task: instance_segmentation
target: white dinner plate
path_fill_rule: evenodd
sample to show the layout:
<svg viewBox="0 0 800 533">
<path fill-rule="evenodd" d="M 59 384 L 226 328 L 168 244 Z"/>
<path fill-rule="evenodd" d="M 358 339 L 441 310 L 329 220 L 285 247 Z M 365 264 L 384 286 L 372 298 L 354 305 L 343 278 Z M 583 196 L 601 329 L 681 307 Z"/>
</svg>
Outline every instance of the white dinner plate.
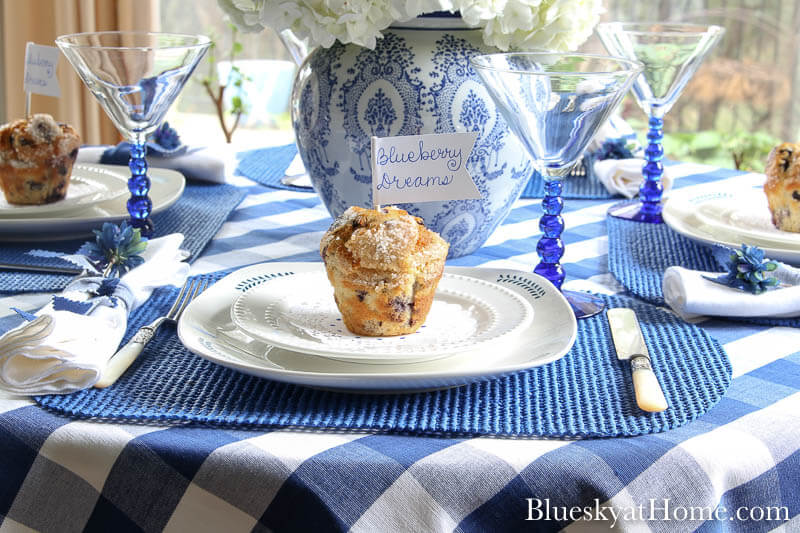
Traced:
<svg viewBox="0 0 800 533">
<path fill-rule="evenodd" d="M 232 322 L 246 333 L 273 346 L 298 352 L 323 356 L 349 361 L 381 363 L 408 363 L 434 359 L 468 350 L 489 350 L 491 344 L 511 338 L 530 324 L 534 315 L 532 306 L 520 295 L 496 283 L 462 275 L 445 274 L 439 282 L 431 309 L 424 324 L 417 332 L 400 336 L 370 337 L 353 334 L 345 327 L 333 296 L 333 289 L 324 271 L 316 271 L 249 284 L 249 288 L 235 300 L 231 308 Z"/>
<path fill-rule="evenodd" d="M 743 244 L 753 245 L 763 249 L 767 257 L 800 266 L 800 234 L 778 230 L 772 224 L 763 185 L 765 177 L 760 174 L 748 174 L 721 184 L 711 184 L 679 190 L 674 190 L 665 205 L 662 214 L 665 222 L 674 230 L 690 239 L 705 244 L 718 244 L 737 249 Z"/>
<path fill-rule="evenodd" d="M 229 274 L 205 291 L 188 306 L 182 315 L 177 328 L 179 338 L 190 351 L 208 360 L 245 373 L 278 381 L 322 388 L 367 392 L 409 391 L 451 387 L 492 378 L 552 362 L 566 354 L 575 341 L 577 326 L 573 312 L 561 293 L 549 282 L 536 274 L 512 270 L 457 267 L 447 267 L 444 272 L 497 283 L 523 297 L 534 308 L 534 319 L 517 337 L 488 350 L 470 351 L 431 361 L 402 364 L 377 364 L 350 362 L 296 352 L 271 346 L 246 334 L 232 323 L 230 308 L 241 293 L 259 280 L 324 270 L 322 263 L 287 263 L 275 262 L 250 266 Z"/>
<path fill-rule="evenodd" d="M 43 205 L 14 205 L 7 202 L 4 195 L 0 195 L 0 218 L 31 217 L 49 217 L 56 213 L 63 213 L 86 208 L 92 205 L 114 199 L 127 192 L 128 167 L 119 167 L 112 169 L 108 169 L 82 164 L 74 164 L 67 193 L 64 199 Z"/>
<path fill-rule="evenodd" d="M 88 234 L 105 222 L 117 223 L 129 217 L 126 205 L 129 196 L 125 187 L 125 193 L 114 198 L 90 205 L 81 209 L 40 217 L 0 217 L 0 241 L 47 241 L 80 237 Z M 168 208 L 178 200 L 185 187 L 185 180 L 182 174 L 173 170 L 157 168 L 150 168 L 147 173 L 151 181 L 151 189 L 149 195 L 153 204 L 152 214 L 156 214 Z M 123 175 L 127 184 L 127 167 L 111 165 L 82 165 L 82 168 L 93 171 L 95 176 L 110 173 Z"/>
</svg>

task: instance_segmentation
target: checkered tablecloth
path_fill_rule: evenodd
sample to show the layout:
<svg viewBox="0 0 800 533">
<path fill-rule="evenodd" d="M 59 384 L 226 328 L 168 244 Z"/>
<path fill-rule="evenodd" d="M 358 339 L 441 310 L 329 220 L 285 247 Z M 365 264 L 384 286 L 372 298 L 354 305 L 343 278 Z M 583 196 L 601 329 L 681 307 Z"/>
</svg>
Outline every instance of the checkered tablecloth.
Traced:
<svg viewBox="0 0 800 533">
<path fill-rule="evenodd" d="M 69 420 L 46 412 L 27 399 L 0 395 L 0 530 L 95 531 L 379 531 L 589 531 L 615 528 L 635 531 L 800 530 L 800 330 L 709 320 L 701 326 L 722 343 L 732 362 L 734 381 L 723 401 L 698 420 L 673 431 L 632 438 L 569 441 L 486 438 L 429 438 L 382 434 L 286 430 L 260 431 L 180 426 L 164 427 Z M 250 193 L 193 266 L 193 273 L 209 272 L 266 261 L 318 261 L 317 243 L 331 220 L 315 194 L 265 188 L 233 175 L 230 180 Z M 570 200 L 565 205 L 567 287 L 614 294 L 623 290 L 608 273 L 605 211 L 612 201 Z M 519 200 L 507 220 L 476 254 L 449 262 L 454 265 L 506 267 L 528 270 L 535 266 L 540 199 Z M 721 189 L 732 173 L 692 164 L 672 166 L 678 188 L 718 179 Z M 0 331 L 14 323 L 10 306 L 34 311 L 49 295 L 33 294 L 0 298 Z"/>
</svg>

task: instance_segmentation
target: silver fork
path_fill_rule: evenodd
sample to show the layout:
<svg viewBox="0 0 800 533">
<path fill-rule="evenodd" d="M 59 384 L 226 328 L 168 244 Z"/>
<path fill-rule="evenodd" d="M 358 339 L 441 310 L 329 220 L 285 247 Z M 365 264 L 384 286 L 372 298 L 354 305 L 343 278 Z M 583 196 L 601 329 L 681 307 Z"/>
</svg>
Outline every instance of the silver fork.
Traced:
<svg viewBox="0 0 800 533">
<path fill-rule="evenodd" d="M 93 387 L 102 389 L 112 385 L 124 373 L 143 350 L 146 345 L 154 338 L 159 327 L 165 322 L 176 323 L 183 311 L 190 302 L 207 287 L 208 281 L 196 278 L 185 282 L 175 301 L 167 314 L 156 319 L 149 324 L 141 327 L 127 343 L 112 356 L 102 374 L 100 379 Z"/>
<path fill-rule="evenodd" d="M 577 177 L 585 177 L 586 173 L 585 160 L 582 158 L 573 168 L 571 172 L 570 171 L 570 176 Z"/>
</svg>

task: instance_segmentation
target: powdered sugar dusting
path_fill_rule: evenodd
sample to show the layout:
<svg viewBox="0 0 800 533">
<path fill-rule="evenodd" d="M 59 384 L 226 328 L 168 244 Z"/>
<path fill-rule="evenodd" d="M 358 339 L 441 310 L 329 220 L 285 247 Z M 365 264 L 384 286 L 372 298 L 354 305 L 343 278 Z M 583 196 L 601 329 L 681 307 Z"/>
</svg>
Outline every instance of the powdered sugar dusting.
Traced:
<svg viewBox="0 0 800 533">
<path fill-rule="evenodd" d="M 61 129 L 57 122 L 49 114 L 34 114 L 31 118 L 25 130 L 37 143 L 49 143 L 61 135 Z"/>
<path fill-rule="evenodd" d="M 346 245 L 347 249 L 358 259 L 361 265 L 367 268 L 389 268 L 393 265 L 402 266 L 402 260 L 410 254 L 417 242 L 419 230 L 419 225 L 410 217 L 385 220 L 379 224 L 365 228 L 359 228 L 355 230 Z"/>
</svg>

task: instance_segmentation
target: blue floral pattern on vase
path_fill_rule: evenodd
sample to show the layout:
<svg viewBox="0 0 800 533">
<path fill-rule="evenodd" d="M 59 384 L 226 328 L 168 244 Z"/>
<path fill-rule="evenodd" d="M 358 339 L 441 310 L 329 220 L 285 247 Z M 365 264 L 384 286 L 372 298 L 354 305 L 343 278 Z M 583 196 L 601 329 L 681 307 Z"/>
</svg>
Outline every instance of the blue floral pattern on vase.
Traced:
<svg viewBox="0 0 800 533">
<path fill-rule="evenodd" d="M 353 179 L 360 183 L 371 184 L 370 147 L 370 136 L 382 136 L 411 135 L 420 133 L 422 126 L 419 111 L 423 83 L 417 78 L 420 68 L 415 66 L 414 57 L 405 39 L 393 33 L 387 33 L 377 44 L 375 50 L 362 49 L 357 55 L 353 66 L 345 71 L 350 78 L 342 84 L 337 106 L 343 114 L 343 124 L 346 140 L 350 148 L 358 157 L 349 170 Z"/>
<path fill-rule="evenodd" d="M 490 97 L 469 61 L 470 57 L 483 52 L 466 40 L 446 33 L 436 44 L 431 62 L 435 69 L 429 74 L 436 82 L 431 85 L 426 103 L 431 113 L 437 117 L 437 131 L 471 131 L 479 134 L 467 164 L 468 169 L 481 195 L 481 200 L 446 201 L 431 223 L 434 227 L 439 227 L 442 236 L 458 249 L 475 249 L 482 244 L 506 216 L 511 205 L 519 196 L 531 171 L 530 162 L 523 156 L 518 166 L 507 169 L 509 163 L 498 158 L 507 142 L 516 143 Z M 497 204 L 498 195 L 491 192 L 489 183 L 503 175 L 511 177 L 511 196 Z M 412 206 L 410 210 L 419 216 Z"/>
<path fill-rule="evenodd" d="M 458 120 L 466 127 L 467 131 L 477 132 L 480 136 L 484 136 L 484 127 L 489 119 L 488 109 L 482 100 L 478 98 L 475 92 L 470 90 L 464 103 L 461 113 Z"/>
<path fill-rule="evenodd" d="M 293 125 L 297 139 L 298 149 L 303 155 L 304 164 L 310 175 L 331 178 L 339 174 L 339 162 L 335 159 L 331 161 L 328 150 L 331 134 L 331 124 L 330 108 L 332 91 L 338 80 L 333 70 L 339 65 L 338 61 L 345 47 L 338 43 L 328 49 L 320 49 L 310 57 L 297 77 L 305 71 L 304 83 L 295 86 L 295 91 L 299 91 L 299 100 L 295 105 L 293 111 Z M 341 199 L 331 179 L 318 180 L 317 190 L 326 205 L 344 205 L 345 201 Z"/>
<path fill-rule="evenodd" d="M 390 126 L 396 121 L 397 117 L 390 99 L 388 99 L 380 87 L 373 97 L 368 101 L 365 118 L 371 129 L 371 134 L 380 137 L 388 136 Z"/>
<path fill-rule="evenodd" d="M 424 219 L 428 227 L 440 233 L 450 244 L 450 257 L 466 256 L 479 248 L 506 216 L 519 196 L 532 170 L 528 156 L 511 133 L 468 60 L 472 55 L 498 51 L 482 43 L 481 31 L 464 27 L 438 30 L 412 28 L 413 22 L 386 31 L 373 51 L 354 45 L 336 44 L 329 49 L 318 48 L 309 57 L 298 74 L 293 93 L 293 118 L 300 152 L 314 185 L 332 216 L 337 216 L 351 205 L 371 207 L 370 137 L 475 131 L 479 136 L 466 166 L 481 194 L 481 199 L 403 204 L 398 206 Z"/>
</svg>

